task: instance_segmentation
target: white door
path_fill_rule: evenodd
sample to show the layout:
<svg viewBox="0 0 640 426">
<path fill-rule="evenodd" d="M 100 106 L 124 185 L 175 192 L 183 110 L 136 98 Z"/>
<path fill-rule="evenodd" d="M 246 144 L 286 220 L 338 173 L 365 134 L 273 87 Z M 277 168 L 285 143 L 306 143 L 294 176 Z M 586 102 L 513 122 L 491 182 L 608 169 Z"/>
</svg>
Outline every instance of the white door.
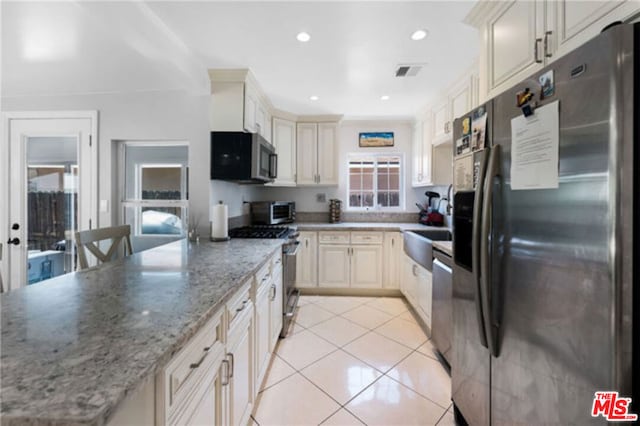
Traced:
<svg viewBox="0 0 640 426">
<path fill-rule="evenodd" d="M 422 122 L 416 122 L 413 127 L 412 153 L 412 163 L 411 176 L 412 186 L 419 186 L 423 179 L 423 172 L 422 168 L 423 164 L 422 157 L 423 157 L 422 146 L 423 126 Z"/>
<path fill-rule="evenodd" d="M 319 274 L 319 287 L 349 287 L 350 281 L 350 247 L 345 245 L 331 245 L 319 244 L 318 266 Z"/>
<path fill-rule="evenodd" d="M 311 185 L 316 184 L 317 172 L 318 136 L 318 129 L 317 124 L 311 123 L 297 123 L 297 185 Z"/>
<path fill-rule="evenodd" d="M 518 0 L 506 3 L 488 23 L 489 45 L 489 98 L 515 83 L 525 78 L 542 67 L 544 60 L 543 34 L 544 30 L 544 3 L 540 0 L 531 1 L 527 0 Z"/>
<path fill-rule="evenodd" d="M 278 162 L 277 179 L 273 183 L 267 185 L 276 186 L 296 186 L 296 126 L 294 122 L 277 118 L 273 118 L 273 141 L 278 157 Z"/>
<path fill-rule="evenodd" d="M 402 243 L 402 234 L 398 232 L 387 232 L 384 236 L 384 273 L 383 288 L 391 288 L 398 289 L 400 280 L 400 271 L 401 267 L 400 262 L 400 258 Z"/>
<path fill-rule="evenodd" d="M 249 321 L 243 320 L 243 324 L 238 324 L 238 329 L 229 336 L 230 374 L 229 415 L 228 423 L 235 426 L 242 425 L 246 425 L 252 408 L 254 391 L 253 386 L 253 367 L 252 363 L 253 359 L 253 346 L 251 340 L 253 336 L 253 318 L 251 317 Z"/>
<path fill-rule="evenodd" d="M 304 232 L 304 231 L 300 233 L 300 245 L 296 259 L 296 288 L 313 287 L 317 287 L 317 232 Z"/>
<path fill-rule="evenodd" d="M 351 251 L 351 287 L 358 288 L 382 288 L 382 257 L 383 245 L 363 245 L 361 246 L 352 246 Z"/>
<path fill-rule="evenodd" d="M 75 231 L 89 229 L 95 224 L 97 188 L 96 145 L 97 112 L 26 112 L 22 113 L 6 113 L 4 118 L 9 138 L 3 147 L 2 166 L 8 173 L 1 178 L 9 180 L 2 186 L 2 191 L 6 191 L 2 199 L 7 200 L 8 210 L 3 209 L 0 217 L 3 228 L 0 237 L 5 241 L 10 241 L 6 248 L 4 270 L 8 270 L 6 287 L 14 289 L 76 270 L 76 259 L 73 241 Z"/>
<path fill-rule="evenodd" d="M 432 126 L 433 124 L 432 133 L 432 140 L 435 142 L 444 138 L 447 138 L 449 117 L 449 103 L 447 98 L 439 104 L 435 105 L 432 109 Z"/>
<path fill-rule="evenodd" d="M 258 388 L 261 384 L 271 355 L 270 348 L 270 314 L 269 316 L 271 302 L 270 299 L 271 289 L 270 285 L 265 284 L 260 290 L 256 298 L 255 311 L 256 343 L 256 385 Z M 260 390 L 256 387 L 256 392 Z"/>
<path fill-rule="evenodd" d="M 338 185 L 338 123 L 320 123 L 318 126 L 318 183 L 324 185 Z"/>
</svg>

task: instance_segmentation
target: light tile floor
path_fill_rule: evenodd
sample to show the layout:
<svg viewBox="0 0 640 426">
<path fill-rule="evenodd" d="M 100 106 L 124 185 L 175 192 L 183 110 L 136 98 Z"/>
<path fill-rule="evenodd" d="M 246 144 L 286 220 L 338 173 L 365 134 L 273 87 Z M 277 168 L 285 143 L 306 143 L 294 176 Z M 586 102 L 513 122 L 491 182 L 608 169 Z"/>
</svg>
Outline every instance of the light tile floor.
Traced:
<svg viewBox="0 0 640 426">
<path fill-rule="evenodd" d="M 301 296 L 296 316 L 288 337 L 280 341 L 256 405 L 251 421 L 261 426 L 308 425 L 454 425 L 450 391 L 451 387 L 450 377 L 435 355 L 433 346 L 402 298 L 324 296 Z"/>
</svg>

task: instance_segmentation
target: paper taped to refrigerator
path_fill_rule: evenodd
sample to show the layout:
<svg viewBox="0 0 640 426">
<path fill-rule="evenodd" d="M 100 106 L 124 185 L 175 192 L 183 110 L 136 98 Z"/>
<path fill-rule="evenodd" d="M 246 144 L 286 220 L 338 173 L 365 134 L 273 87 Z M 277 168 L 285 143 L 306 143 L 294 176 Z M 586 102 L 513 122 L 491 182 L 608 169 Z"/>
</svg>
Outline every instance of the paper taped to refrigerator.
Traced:
<svg viewBox="0 0 640 426">
<path fill-rule="evenodd" d="M 559 156 L 559 109 L 558 100 L 542 107 L 536 108 L 534 114 L 528 117 L 519 116 L 511 120 L 512 151 L 511 156 L 511 189 L 516 190 L 524 190 L 558 188 L 559 182 L 558 160 Z"/>
</svg>

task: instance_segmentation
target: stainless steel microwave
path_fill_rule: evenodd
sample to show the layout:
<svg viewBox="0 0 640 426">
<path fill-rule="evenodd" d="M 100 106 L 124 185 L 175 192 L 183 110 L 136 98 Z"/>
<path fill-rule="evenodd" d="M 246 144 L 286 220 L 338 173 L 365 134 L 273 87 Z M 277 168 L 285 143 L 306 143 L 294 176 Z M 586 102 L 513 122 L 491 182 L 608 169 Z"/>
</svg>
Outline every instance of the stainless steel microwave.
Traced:
<svg viewBox="0 0 640 426">
<path fill-rule="evenodd" d="M 277 157 L 274 147 L 259 134 L 240 132 L 217 132 L 211 132 L 211 179 L 231 181 L 239 183 L 263 183 L 272 182 L 277 176 Z"/>
<path fill-rule="evenodd" d="M 251 205 L 252 224 L 271 225 L 285 223 L 290 223 L 295 221 L 295 202 L 270 201 L 263 202 L 252 202 Z"/>
</svg>

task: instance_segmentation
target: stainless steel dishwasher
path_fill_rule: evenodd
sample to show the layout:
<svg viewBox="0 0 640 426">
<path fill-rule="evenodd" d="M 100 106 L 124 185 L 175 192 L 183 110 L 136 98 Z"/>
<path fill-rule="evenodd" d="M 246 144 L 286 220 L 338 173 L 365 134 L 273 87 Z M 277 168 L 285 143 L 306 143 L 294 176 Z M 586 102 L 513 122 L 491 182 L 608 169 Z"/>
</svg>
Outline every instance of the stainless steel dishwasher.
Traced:
<svg viewBox="0 0 640 426">
<path fill-rule="evenodd" d="M 451 347 L 453 326 L 452 305 L 452 257 L 434 247 L 433 253 L 435 258 L 433 264 L 432 324 L 432 339 L 437 349 L 448 364 L 451 365 L 451 358 L 452 354 Z"/>
</svg>

